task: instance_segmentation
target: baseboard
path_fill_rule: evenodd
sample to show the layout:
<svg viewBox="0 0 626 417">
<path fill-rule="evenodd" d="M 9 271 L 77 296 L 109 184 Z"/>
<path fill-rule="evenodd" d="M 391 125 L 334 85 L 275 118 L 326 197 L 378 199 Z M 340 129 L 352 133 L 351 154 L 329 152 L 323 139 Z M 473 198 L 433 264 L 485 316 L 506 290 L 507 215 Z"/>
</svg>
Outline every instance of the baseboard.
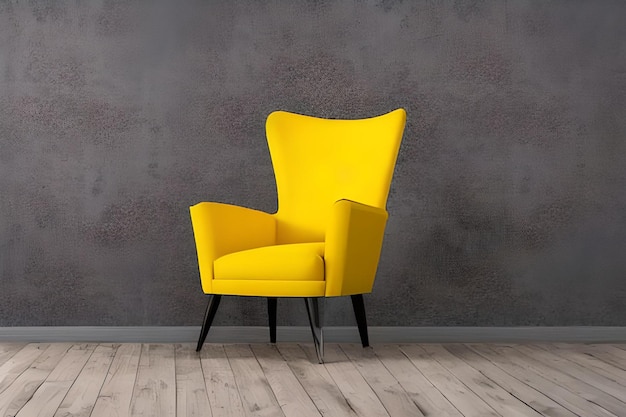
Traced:
<svg viewBox="0 0 626 417">
<path fill-rule="evenodd" d="M 597 327 L 593 326 L 571 327 L 399 327 L 369 327 L 370 343 L 413 343 L 534 342 L 626 343 L 626 327 Z M 72 326 L 68 327 L 0 327 L 0 342 L 102 342 L 189 343 L 196 342 L 201 328 L 193 326 L 150 326 L 140 327 Z M 211 330 L 207 339 L 207 343 L 265 343 L 269 341 L 268 327 L 222 326 L 215 326 Z M 325 342 L 348 343 L 358 343 L 360 339 L 356 327 L 328 327 L 324 329 Z M 277 327 L 277 342 L 311 342 L 311 335 L 309 327 Z"/>
</svg>

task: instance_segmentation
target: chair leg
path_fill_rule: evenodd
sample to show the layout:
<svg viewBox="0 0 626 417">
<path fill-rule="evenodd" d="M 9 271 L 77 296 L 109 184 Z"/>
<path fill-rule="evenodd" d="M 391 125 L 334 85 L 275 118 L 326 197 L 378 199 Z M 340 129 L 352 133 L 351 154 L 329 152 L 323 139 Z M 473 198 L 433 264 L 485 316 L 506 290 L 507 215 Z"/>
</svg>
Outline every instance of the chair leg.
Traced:
<svg viewBox="0 0 626 417">
<path fill-rule="evenodd" d="M 352 303 L 362 344 L 363 347 L 368 347 L 369 345 L 368 333 L 364 302 L 362 294 L 358 294 L 354 295 L 351 295 Z"/>
<path fill-rule="evenodd" d="M 221 295 L 213 294 L 210 299 L 207 306 L 199 340 L 197 345 L 196 352 L 200 351 L 203 345 L 208 333 L 215 315 L 221 299 Z"/>
<path fill-rule="evenodd" d="M 305 303 L 312 333 L 317 357 L 320 364 L 324 363 L 323 359 L 324 353 L 323 330 L 322 324 L 323 314 L 320 314 L 320 309 L 318 303 L 318 298 L 305 298 Z M 321 299 L 323 308 L 323 297 L 318 297 Z"/>
<path fill-rule="evenodd" d="M 272 343 L 276 343 L 276 332 L 277 302 L 277 298 L 273 297 L 268 297 L 267 302 L 268 300 L 268 313 L 269 319 L 270 341 Z"/>
</svg>

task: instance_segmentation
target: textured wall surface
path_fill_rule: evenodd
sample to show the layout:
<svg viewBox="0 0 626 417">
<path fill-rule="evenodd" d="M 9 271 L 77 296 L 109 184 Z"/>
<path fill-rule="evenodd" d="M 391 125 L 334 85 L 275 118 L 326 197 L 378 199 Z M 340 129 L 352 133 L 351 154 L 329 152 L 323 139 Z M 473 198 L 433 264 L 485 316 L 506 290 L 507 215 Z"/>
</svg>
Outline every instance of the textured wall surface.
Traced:
<svg viewBox="0 0 626 417">
<path fill-rule="evenodd" d="M 264 118 L 275 108 L 328 117 L 354 118 L 376 115 L 401 106 L 408 110 L 408 122 L 388 205 L 391 217 L 374 293 L 366 297 L 370 325 L 626 325 L 626 1 L 460 1 L 278 1 L 36 1 L 0 0 L 0 326 L 55 325 L 200 325 L 206 300 L 199 284 L 188 206 L 200 201 L 225 201 L 269 211 L 276 210 L 275 186 L 264 134 Z M 229 297 L 223 300 L 216 319 L 217 325 L 265 325 L 265 300 Z M 300 299 L 279 302 L 279 325 L 306 325 L 306 312 Z M 337 299 L 326 304 L 327 325 L 353 325 L 349 299 Z"/>
</svg>

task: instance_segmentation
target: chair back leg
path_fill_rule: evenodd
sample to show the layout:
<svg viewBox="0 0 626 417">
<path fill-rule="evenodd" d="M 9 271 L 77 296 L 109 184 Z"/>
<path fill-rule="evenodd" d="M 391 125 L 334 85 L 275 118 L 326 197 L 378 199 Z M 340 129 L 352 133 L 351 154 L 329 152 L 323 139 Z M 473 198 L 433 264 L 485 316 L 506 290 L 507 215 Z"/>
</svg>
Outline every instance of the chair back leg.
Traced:
<svg viewBox="0 0 626 417">
<path fill-rule="evenodd" d="M 358 294 L 354 295 L 351 295 L 352 303 L 362 344 L 363 347 L 368 347 L 369 343 L 367 323 L 363 298 L 363 294 Z"/>
<path fill-rule="evenodd" d="M 215 315 L 221 299 L 221 295 L 213 294 L 210 298 L 205 312 L 205 316 L 201 330 L 200 337 L 197 345 L 196 352 L 200 351 L 203 345 L 208 333 Z"/>
<path fill-rule="evenodd" d="M 305 303 L 313 338 L 316 353 L 320 364 L 323 363 L 324 349 L 322 319 L 323 321 L 323 307 L 324 297 L 311 297 L 309 298 L 305 298 Z M 318 300 L 321 300 L 322 308 L 320 308 Z"/>
<path fill-rule="evenodd" d="M 276 343 L 276 328 L 277 306 L 277 297 L 268 297 L 267 302 L 268 300 L 268 315 L 269 319 L 270 341 L 272 343 Z"/>
</svg>

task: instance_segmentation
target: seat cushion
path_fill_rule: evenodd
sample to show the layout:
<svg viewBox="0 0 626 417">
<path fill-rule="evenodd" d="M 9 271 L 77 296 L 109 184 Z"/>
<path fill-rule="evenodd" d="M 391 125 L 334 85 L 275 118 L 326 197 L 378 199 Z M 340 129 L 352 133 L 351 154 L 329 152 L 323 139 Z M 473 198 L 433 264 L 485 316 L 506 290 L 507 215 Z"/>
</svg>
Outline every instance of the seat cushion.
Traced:
<svg viewBox="0 0 626 417">
<path fill-rule="evenodd" d="M 290 244 L 270 246 L 232 253 L 221 257 L 214 261 L 214 279 L 219 280 L 274 280 L 297 281 L 324 281 L 324 243 L 300 243 L 298 244 Z"/>
</svg>

